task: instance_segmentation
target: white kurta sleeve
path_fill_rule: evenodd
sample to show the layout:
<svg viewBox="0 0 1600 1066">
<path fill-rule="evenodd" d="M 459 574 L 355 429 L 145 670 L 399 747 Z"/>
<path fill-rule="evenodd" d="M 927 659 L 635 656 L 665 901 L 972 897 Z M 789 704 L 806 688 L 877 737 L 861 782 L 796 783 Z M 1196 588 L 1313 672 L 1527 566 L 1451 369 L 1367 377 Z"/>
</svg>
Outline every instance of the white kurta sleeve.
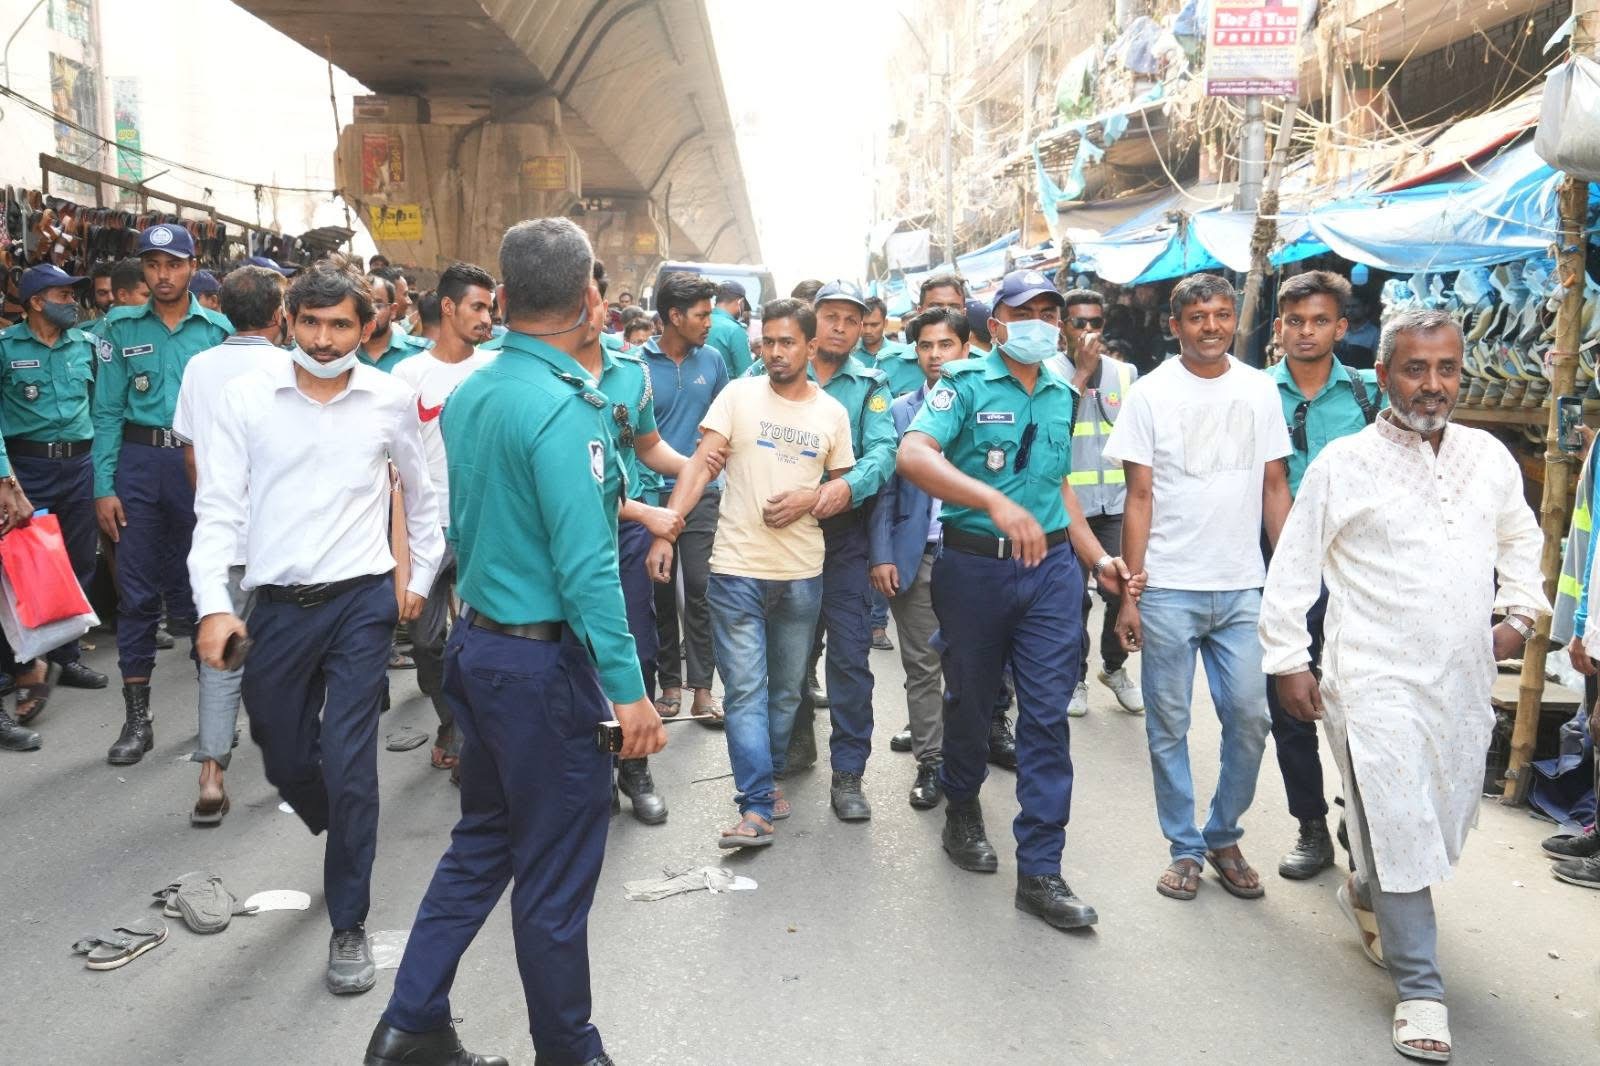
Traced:
<svg viewBox="0 0 1600 1066">
<path fill-rule="evenodd" d="M 1264 590 L 1258 627 L 1263 653 L 1263 670 L 1269 675 L 1293 674 L 1309 667 L 1311 638 L 1305 616 L 1320 594 L 1324 560 L 1333 525 L 1328 518 L 1330 490 L 1329 464 L 1313 461 L 1304 477 L 1273 554 Z"/>
<path fill-rule="evenodd" d="M 1540 565 L 1544 537 L 1523 496 L 1523 486 L 1520 469 L 1507 453 L 1501 457 L 1506 467 L 1505 484 L 1496 518 L 1496 569 L 1498 588 L 1495 603 L 1497 609 L 1522 608 L 1540 614 L 1551 614 L 1551 607 L 1543 587 L 1544 583 Z"/>
</svg>

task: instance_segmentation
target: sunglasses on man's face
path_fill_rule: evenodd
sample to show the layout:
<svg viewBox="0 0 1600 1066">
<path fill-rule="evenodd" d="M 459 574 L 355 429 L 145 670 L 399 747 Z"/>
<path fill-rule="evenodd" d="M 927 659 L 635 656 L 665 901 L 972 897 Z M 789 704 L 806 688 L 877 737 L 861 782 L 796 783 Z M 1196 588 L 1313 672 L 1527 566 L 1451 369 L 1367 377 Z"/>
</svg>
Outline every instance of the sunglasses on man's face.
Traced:
<svg viewBox="0 0 1600 1066">
<path fill-rule="evenodd" d="M 1105 320 L 1104 316 L 1082 317 L 1075 316 L 1070 319 L 1071 326 L 1077 329 L 1099 329 L 1103 327 Z"/>
<path fill-rule="evenodd" d="M 629 413 L 627 405 L 618 403 L 613 406 L 613 418 L 620 428 L 620 445 L 625 448 L 633 447 L 635 439 L 634 430 L 629 420 Z"/>
</svg>

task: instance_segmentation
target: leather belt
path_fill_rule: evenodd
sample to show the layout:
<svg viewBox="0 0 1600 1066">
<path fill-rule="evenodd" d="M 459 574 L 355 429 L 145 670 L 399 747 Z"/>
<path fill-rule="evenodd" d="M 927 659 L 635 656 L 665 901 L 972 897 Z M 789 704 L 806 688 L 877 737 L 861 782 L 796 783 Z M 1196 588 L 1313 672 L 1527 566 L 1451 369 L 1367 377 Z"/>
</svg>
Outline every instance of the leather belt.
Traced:
<svg viewBox="0 0 1600 1066">
<path fill-rule="evenodd" d="M 186 442 L 169 427 L 153 427 L 131 424 L 124 424 L 122 437 L 124 441 L 160 448 L 183 448 Z"/>
<path fill-rule="evenodd" d="M 304 608 L 319 606 L 352 589 L 371 582 L 382 575 L 365 575 L 338 581 L 299 585 L 261 585 L 254 592 L 267 602 L 288 603 Z"/>
<path fill-rule="evenodd" d="M 1015 541 L 1005 538 L 967 533 L 947 526 L 943 533 L 943 543 L 945 547 L 968 554 L 1002 560 L 1012 558 Z M 1046 533 L 1045 540 L 1047 549 L 1063 543 L 1068 538 L 1065 528 Z"/>
<path fill-rule="evenodd" d="M 4 442 L 9 455 L 30 458 L 53 459 L 67 459 L 89 454 L 93 440 L 60 441 L 38 441 L 16 437 L 7 437 Z"/>
<path fill-rule="evenodd" d="M 471 625 L 476 628 L 491 632 L 523 639 L 551 642 L 560 642 L 564 635 L 564 624 L 559 622 L 539 622 L 523 624 L 503 624 L 488 618 L 480 613 L 474 612 Z"/>
</svg>

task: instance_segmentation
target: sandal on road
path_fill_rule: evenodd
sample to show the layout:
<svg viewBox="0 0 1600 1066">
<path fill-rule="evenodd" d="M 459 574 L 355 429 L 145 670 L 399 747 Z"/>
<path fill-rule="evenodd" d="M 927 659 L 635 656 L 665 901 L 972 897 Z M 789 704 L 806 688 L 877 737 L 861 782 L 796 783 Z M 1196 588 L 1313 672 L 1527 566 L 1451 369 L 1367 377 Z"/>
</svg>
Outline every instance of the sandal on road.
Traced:
<svg viewBox="0 0 1600 1066">
<path fill-rule="evenodd" d="M 251 915 L 256 913 L 257 907 L 243 905 L 222 884 L 221 877 L 202 871 L 195 871 L 184 875 L 167 886 L 153 893 L 155 900 L 162 905 L 165 917 L 181 918 L 190 930 L 198 934 L 210 934 L 225 931 L 234 915 Z"/>
<path fill-rule="evenodd" d="M 1163 874 L 1156 887 L 1158 893 L 1169 898 L 1182 901 L 1194 900 L 1197 894 L 1203 867 L 1193 859 L 1179 859 L 1172 863 Z"/>
<path fill-rule="evenodd" d="M 1381 937 L 1374 912 L 1360 906 L 1353 890 L 1353 877 L 1340 884 L 1337 894 L 1339 906 L 1358 933 L 1363 952 L 1374 965 L 1387 969 L 1382 953 Z"/>
<path fill-rule="evenodd" d="M 664 694 L 654 701 L 655 710 L 660 718 L 675 718 L 681 711 L 681 689 L 678 694 L 670 696 Z"/>
<path fill-rule="evenodd" d="M 18 724 L 27 725 L 40 716 L 47 706 L 55 684 L 61 673 L 61 665 L 54 663 L 49 663 L 46 669 L 44 681 L 37 683 L 20 683 L 15 687 L 17 711 L 15 717 Z"/>
<path fill-rule="evenodd" d="M 697 710 L 692 704 L 691 709 L 691 717 L 699 721 L 707 728 L 719 729 L 724 727 L 725 717 L 723 706 L 721 700 L 711 696 Z"/>
<path fill-rule="evenodd" d="M 785 797 L 781 788 L 774 790 L 772 821 L 788 819 L 792 813 L 792 808 L 789 802 Z"/>
<path fill-rule="evenodd" d="M 1418 1060 L 1434 1062 L 1446 1062 L 1450 1060 L 1452 1043 L 1448 1023 L 1448 1008 L 1442 1003 L 1431 1000 L 1405 1000 L 1397 1004 L 1394 1013 L 1392 1042 L 1395 1049 L 1403 1055 Z M 1413 1046 L 1418 1041 L 1429 1041 L 1444 1045 L 1448 1050 L 1440 1051 L 1423 1049 Z"/>
<path fill-rule="evenodd" d="M 79 940 L 73 946 L 73 953 L 87 955 L 86 967 L 93 970 L 108 970 L 120 967 L 162 943 L 168 937 L 168 926 L 160 918 L 141 918 L 118 926 L 104 933 L 90 935 Z"/>
<path fill-rule="evenodd" d="M 1235 881 L 1235 876 L 1241 878 L 1256 873 L 1243 857 L 1225 857 L 1218 851 L 1206 851 L 1206 859 L 1217 874 L 1226 891 L 1238 898 L 1247 899 L 1258 899 L 1265 896 L 1265 887 L 1261 885 L 1257 874 L 1257 884 L 1252 888 Z"/>
<path fill-rule="evenodd" d="M 767 846 L 773 842 L 773 828 L 770 822 L 753 812 L 746 812 L 735 827 L 722 831 L 717 847 L 726 850 Z"/>
<path fill-rule="evenodd" d="M 191 812 L 190 821 L 191 825 L 197 827 L 213 827 L 219 825 L 231 808 L 231 801 L 224 790 L 219 797 L 212 799 L 202 797 L 197 800 Z"/>
</svg>

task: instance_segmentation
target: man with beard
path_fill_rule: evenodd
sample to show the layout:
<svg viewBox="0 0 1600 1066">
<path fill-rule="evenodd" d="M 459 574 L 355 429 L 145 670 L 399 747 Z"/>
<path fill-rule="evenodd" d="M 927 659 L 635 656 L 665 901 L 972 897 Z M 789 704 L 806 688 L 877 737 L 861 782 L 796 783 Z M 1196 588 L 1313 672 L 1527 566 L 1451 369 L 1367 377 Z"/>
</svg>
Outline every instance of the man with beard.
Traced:
<svg viewBox="0 0 1600 1066">
<path fill-rule="evenodd" d="M 142 232 L 138 248 L 151 303 L 116 307 L 99 322 L 100 362 L 93 399 L 94 442 L 92 448 L 97 517 L 101 531 L 118 546 L 116 574 L 119 602 L 117 638 L 126 720 L 106 759 L 115 766 L 137 763 L 153 746 L 150 686 L 163 593 L 166 589 L 168 609 L 188 617 L 172 619 L 192 627 L 194 600 L 180 562 L 188 553 L 195 522 L 194 492 L 188 477 L 182 438 L 173 432 L 172 423 L 184 369 L 192 355 L 220 344 L 233 330 L 224 315 L 202 307 L 187 288 L 195 269 L 193 238 L 181 225 L 157 224 Z"/>
<path fill-rule="evenodd" d="M 285 362 L 239 377 L 228 384 L 197 460 L 197 526 L 188 565 L 202 618 L 195 645 L 203 663 L 220 670 L 244 647 L 242 690 L 252 738 L 260 746 L 265 776 L 313 834 L 327 833 L 323 892 L 332 929 L 325 982 L 334 995 L 371 990 L 377 975 L 365 928 L 378 826 L 377 724 L 394 624 L 418 617 L 442 555 L 441 521 L 430 482 L 412 390 L 358 361 L 356 353 L 373 320 L 370 290 L 359 274 L 337 256 L 302 270 L 288 290 L 287 305 L 296 346 Z M 397 598 L 390 545 L 391 462 L 400 474 L 411 563 L 409 582 Z M 247 631 L 229 591 L 229 571 L 237 560 L 242 535 L 245 572 L 239 588 L 255 596 Z"/>
<path fill-rule="evenodd" d="M 1489 699 L 1498 661 L 1519 654 L 1539 614 L 1549 612 L 1540 571 L 1541 533 L 1525 501 L 1519 467 L 1502 443 L 1487 432 L 1448 423 L 1459 393 L 1464 340 L 1459 325 L 1443 311 L 1413 310 L 1391 316 L 1380 335 L 1376 370 L 1391 405 L 1371 426 L 1333 442 L 1309 466 L 1273 558 L 1259 619 L 1263 661 L 1286 711 L 1303 722 L 1324 721 L 1343 780 L 1356 873 L 1342 882 L 1337 896 L 1368 960 L 1388 969 L 1398 995 L 1390 1036 L 1396 1050 L 1411 1058 L 1444 1062 L 1453 1051 L 1436 952 L 1437 930 L 1430 886 L 1450 877 L 1478 811 L 1484 760 L 1495 722 Z M 1320 595 L 1326 583 L 1326 642 L 1321 680 L 1312 667 L 1307 613 Z M 1505 611 L 1506 619 L 1491 628 L 1483 623 L 1493 611 Z"/>
<path fill-rule="evenodd" d="M 849 354 L 858 343 L 865 303 L 854 285 L 836 280 L 818 290 L 814 303 L 817 326 L 815 351 L 809 362 L 808 376 L 845 408 L 850 420 L 854 465 L 844 476 L 824 482 L 811 513 L 822 525 L 826 549 L 819 637 L 826 635 L 825 677 L 832 728 L 830 739 L 831 805 L 841 821 L 865 821 L 871 818 L 871 807 L 862 790 L 862 777 L 871 746 L 873 677 L 868 662 L 871 641 L 869 561 L 867 523 L 873 501 L 893 471 L 896 437 L 890 415 L 888 381 L 881 371 L 864 367 Z M 809 693 L 804 693 L 795 720 L 787 761 L 788 773 L 816 764 L 815 711 Z"/>
<path fill-rule="evenodd" d="M 391 372 L 402 361 L 425 349 L 427 345 L 404 332 L 399 326 L 401 322 L 397 294 L 404 279 L 395 280 L 383 273 L 373 273 L 366 279 L 373 295 L 374 322 L 372 333 L 362 342 L 358 355 L 362 362 L 386 373 Z"/>
<path fill-rule="evenodd" d="M 444 528 L 448 526 L 448 469 L 439 419 L 449 395 L 471 374 L 494 359 L 494 351 L 479 351 L 476 346 L 489 340 L 495 281 L 488 272 L 472 264 L 454 263 L 442 273 L 436 290 L 440 299 L 441 323 L 439 338 L 433 346 L 395 364 L 392 374 L 416 393 L 416 410 L 421 424 L 431 483 L 439 500 L 439 514 Z M 434 584 L 420 616 L 408 626 L 419 689 L 430 699 L 440 723 L 431 755 L 434 768 L 455 770 L 461 741 L 453 728 L 453 716 L 443 692 L 443 654 L 456 573 L 454 554 L 446 543 Z"/>
</svg>

